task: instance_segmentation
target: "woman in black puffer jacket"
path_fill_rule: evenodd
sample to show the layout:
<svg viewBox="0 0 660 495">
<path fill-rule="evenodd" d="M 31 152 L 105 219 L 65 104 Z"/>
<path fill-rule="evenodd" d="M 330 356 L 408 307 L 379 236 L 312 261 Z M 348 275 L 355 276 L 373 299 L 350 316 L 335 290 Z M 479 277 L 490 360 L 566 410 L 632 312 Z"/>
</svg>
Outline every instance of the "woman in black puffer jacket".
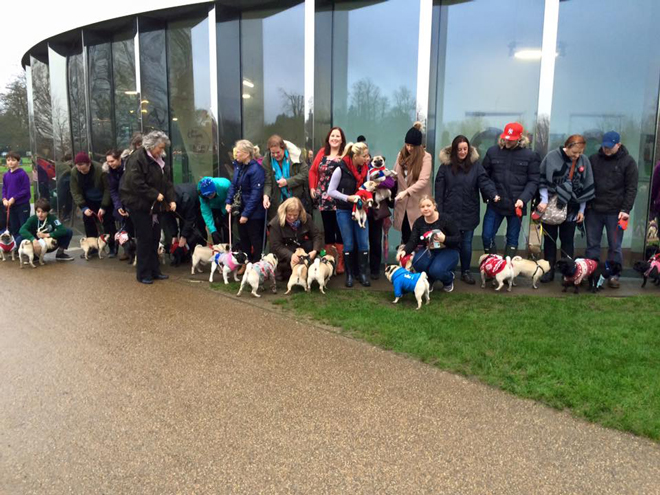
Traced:
<svg viewBox="0 0 660 495">
<path fill-rule="evenodd" d="M 152 131 L 144 137 L 143 146 L 130 155 L 120 183 L 120 199 L 133 223 L 137 240 L 137 281 L 146 284 L 152 284 L 154 279 L 159 280 L 167 279 L 168 275 L 161 274 L 158 256 L 161 228 L 160 215 L 169 209 L 173 212 L 176 208 L 175 197 L 170 168 L 163 159 L 165 148 L 170 145 L 170 140 L 164 132 Z"/>
<path fill-rule="evenodd" d="M 436 176 L 435 185 L 435 197 L 439 212 L 452 218 L 461 233 L 460 261 L 462 274 L 460 280 L 473 285 L 475 281 L 470 272 L 470 267 L 472 255 L 472 241 L 475 228 L 479 225 L 480 217 L 480 205 L 479 190 L 486 199 L 496 202 L 500 199 L 494 184 L 489 178 L 478 160 L 479 156 L 477 150 L 471 146 L 467 138 L 460 134 L 453 140 L 452 145 L 442 149 L 439 155 L 441 165 Z"/>
</svg>

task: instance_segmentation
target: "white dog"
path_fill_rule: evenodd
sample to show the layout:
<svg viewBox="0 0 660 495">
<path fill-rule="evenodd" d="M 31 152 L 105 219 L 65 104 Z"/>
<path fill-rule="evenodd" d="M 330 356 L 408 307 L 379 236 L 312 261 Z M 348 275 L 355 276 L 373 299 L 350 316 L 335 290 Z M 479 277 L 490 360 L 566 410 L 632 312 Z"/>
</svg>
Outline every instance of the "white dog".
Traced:
<svg viewBox="0 0 660 495">
<path fill-rule="evenodd" d="M 315 280 L 318 283 L 321 293 L 325 294 L 325 289 L 329 280 L 334 273 L 336 261 L 334 257 L 326 254 L 325 256 L 317 257 L 309 268 L 307 276 L 307 283 L 308 291 L 311 291 L 312 284 Z"/>
<path fill-rule="evenodd" d="M 297 263 L 293 263 L 293 255 L 290 264 L 292 272 L 287 285 L 287 292 L 284 294 L 289 294 L 294 286 L 301 286 L 306 291 L 308 291 L 308 285 L 307 280 L 308 274 L 308 270 L 311 260 L 310 256 L 303 250 L 305 249 L 298 247 L 293 254 L 299 258 Z"/>
<path fill-rule="evenodd" d="M 538 289 L 537 282 L 542 276 L 550 271 L 550 264 L 545 260 L 540 260 L 536 261 L 523 259 L 521 256 L 515 256 L 511 261 L 514 273 L 514 278 L 520 275 L 531 278 L 532 280 L 532 286 L 534 289 Z"/>
<path fill-rule="evenodd" d="M 426 304 L 430 303 L 430 286 L 426 272 L 417 274 L 413 274 L 402 267 L 395 265 L 388 265 L 385 270 L 386 277 L 394 286 L 395 297 L 393 304 L 398 303 L 399 299 L 406 293 L 414 292 L 417 302 L 417 311 L 421 308 L 423 298 L 426 298 Z"/>
<path fill-rule="evenodd" d="M 273 253 L 269 253 L 262 258 L 258 263 L 248 263 L 244 274 L 241 283 L 237 296 L 240 296 L 245 285 L 249 284 L 252 288 L 251 293 L 256 297 L 261 297 L 257 292 L 260 286 L 270 278 L 272 281 L 272 289 L 273 293 L 277 292 L 276 287 L 275 270 L 278 263 L 277 257 Z"/>
<path fill-rule="evenodd" d="M 102 255 L 104 250 L 107 245 L 109 236 L 107 234 L 103 234 L 98 237 L 84 237 L 80 239 L 80 245 L 83 250 L 84 254 L 84 258 L 89 262 L 89 253 L 91 249 L 97 249 L 99 259 L 103 259 Z"/>
<path fill-rule="evenodd" d="M 505 281 L 508 281 L 508 286 L 507 291 L 511 291 L 514 278 L 514 271 L 510 257 L 502 258 L 504 257 L 494 254 L 485 254 L 480 257 L 479 262 L 482 283 L 480 288 L 485 288 L 486 277 L 495 279 L 497 286 L 496 290 L 499 291 L 503 286 Z"/>
<path fill-rule="evenodd" d="M 29 263 L 33 268 L 37 268 L 34 264 L 35 253 L 33 243 L 32 241 L 26 239 L 21 242 L 18 252 L 19 263 L 21 270 L 23 267 L 23 256 L 27 258 L 26 264 Z M 44 258 L 47 252 L 51 251 L 57 248 L 57 241 L 54 239 L 49 237 L 38 240 L 41 245 L 41 250 L 38 259 L 40 265 L 45 265 Z"/>
<path fill-rule="evenodd" d="M 200 266 L 201 265 L 211 264 L 214 254 L 230 251 L 229 244 L 219 244 L 208 247 L 210 246 L 197 245 L 194 250 L 192 256 L 192 261 L 191 274 L 194 275 L 196 270 L 199 273 L 203 272 Z"/>
<path fill-rule="evenodd" d="M 239 268 L 247 262 L 247 255 L 241 251 L 226 251 L 224 252 L 218 252 L 213 255 L 211 262 L 212 265 L 209 280 L 211 284 L 213 281 L 213 277 L 216 270 L 221 270 L 223 276 L 223 280 L 225 285 L 229 283 L 228 278 L 231 273 L 233 273 L 234 281 L 238 282 L 239 280 L 237 274 Z"/>
</svg>

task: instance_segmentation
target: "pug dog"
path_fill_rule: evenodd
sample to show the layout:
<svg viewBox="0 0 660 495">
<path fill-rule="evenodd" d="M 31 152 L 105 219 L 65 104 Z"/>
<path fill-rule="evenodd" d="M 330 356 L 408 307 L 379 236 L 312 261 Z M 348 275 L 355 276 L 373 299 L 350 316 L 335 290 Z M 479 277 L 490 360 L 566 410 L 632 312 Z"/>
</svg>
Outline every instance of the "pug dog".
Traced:
<svg viewBox="0 0 660 495">
<path fill-rule="evenodd" d="M 21 243 L 19 247 L 18 254 L 19 263 L 21 270 L 23 267 L 23 255 L 26 259 L 25 264 L 29 264 L 35 269 L 34 260 L 36 254 L 34 248 L 33 241 L 25 239 Z M 38 241 L 41 246 L 41 249 L 38 255 L 38 260 L 40 265 L 45 265 L 44 256 L 45 258 L 46 253 L 56 249 L 58 244 L 55 239 L 49 237 L 47 238 L 43 238 Z"/>
<path fill-rule="evenodd" d="M 366 228 L 367 216 L 367 210 L 373 206 L 373 194 L 366 190 L 361 189 L 356 192 L 356 196 L 359 198 L 357 202 L 353 204 L 352 215 L 352 219 L 356 221 L 361 228 Z"/>
<path fill-rule="evenodd" d="M 479 262 L 481 277 L 481 288 L 485 288 L 486 282 L 486 278 L 491 278 L 495 279 L 495 284 L 497 284 L 496 291 L 500 291 L 506 281 L 508 285 L 507 291 L 510 292 L 512 288 L 514 277 L 515 279 L 514 271 L 510 257 L 502 258 L 504 257 L 494 254 L 485 254 L 480 257 Z"/>
<path fill-rule="evenodd" d="M 574 293 L 579 294 L 579 286 L 583 279 L 588 279 L 590 288 L 596 285 L 596 281 L 593 279 L 593 275 L 599 265 L 598 261 L 584 258 L 578 258 L 574 260 L 567 258 L 562 258 L 556 262 L 555 268 L 563 275 L 563 288 L 562 292 L 566 292 L 569 286 L 574 286 Z"/>
<path fill-rule="evenodd" d="M 325 289 L 327 286 L 329 279 L 334 275 L 336 267 L 336 262 L 335 257 L 329 254 L 327 254 L 321 257 L 317 257 L 311 265 L 309 266 L 307 276 L 307 291 L 311 292 L 313 282 L 316 281 L 322 294 L 325 294 Z"/>
<path fill-rule="evenodd" d="M 597 267 L 589 278 L 589 290 L 593 293 L 597 293 L 597 291 L 602 290 L 604 283 L 612 277 L 620 275 L 622 268 L 620 263 L 613 261 L 607 261 L 605 262 L 599 262 Z"/>
<path fill-rule="evenodd" d="M 89 261 L 89 255 L 92 248 L 97 250 L 99 259 L 103 259 L 103 253 L 108 243 L 108 234 L 104 234 L 97 237 L 84 237 L 80 239 L 80 245 L 84 253 L 85 260 Z"/>
<path fill-rule="evenodd" d="M 417 303 L 417 311 L 421 308 L 423 297 L 428 305 L 430 301 L 430 286 L 426 272 L 414 274 L 399 266 L 395 265 L 388 265 L 385 270 L 386 278 L 393 284 L 395 297 L 393 304 L 396 304 L 403 295 L 407 293 L 414 293 Z"/>
<path fill-rule="evenodd" d="M 238 269 L 247 263 L 247 255 L 241 251 L 234 251 L 216 252 L 213 256 L 211 262 L 211 273 L 209 278 L 209 282 L 212 283 L 214 274 L 216 270 L 221 270 L 223 277 L 224 284 L 227 285 L 229 275 L 233 273 L 234 281 L 238 282 Z"/>
<path fill-rule="evenodd" d="M 197 245 L 193 251 L 192 259 L 191 274 L 194 275 L 196 271 L 201 274 L 202 272 L 200 265 L 206 265 L 211 263 L 215 254 L 227 252 L 231 250 L 229 244 L 222 243 L 210 246 Z"/>
<path fill-rule="evenodd" d="M 277 293 L 276 285 L 275 270 L 277 268 L 278 260 L 275 254 L 269 253 L 262 258 L 259 262 L 253 263 L 248 263 L 245 270 L 237 296 L 240 296 L 245 286 L 249 284 L 252 288 L 251 294 L 256 297 L 261 297 L 257 291 L 268 279 L 272 280 L 272 292 Z"/>
<path fill-rule="evenodd" d="M 638 261 L 633 264 L 633 269 L 642 275 L 643 279 L 642 288 L 646 286 L 648 279 L 651 279 L 654 285 L 660 286 L 660 261 L 654 257 L 647 261 Z"/>
<path fill-rule="evenodd" d="M 292 272 L 287 285 L 287 292 L 284 294 L 289 294 L 294 286 L 301 286 L 307 292 L 309 291 L 307 282 L 308 276 L 308 268 L 311 263 L 311 259 L 304 249 L 299 247 L 293 252 L 294 256 L 297 256 L 297 260 L 294 264 L 293 255 L 290 264 Z"/>
<path fill-rule="evenodd" d="M 15 252 L 16 244 L 15 240 L 13 236 L 9 231 L 10 230 L 5 230 L 0 236 L 0 252 L 3 262 L 6 261 L 6 255 L 11 253 L 11 260 L 14 261 L 15 259 Z"/>
<path fill-rule="evenodd" d="M 515 286 L 515 277 L 520 276 L 521 275 L 532 279 L 532 286 L 534 289 L 538 289 L 537 283 L 544 274 L 550 271 L 550 264 L 544 260 L 540 260 L 536 261 L 523 259 L 521 256 L 514 256 L 511 261 L 513 267 L 514 277 L 513 285 Z"/>
</svg>

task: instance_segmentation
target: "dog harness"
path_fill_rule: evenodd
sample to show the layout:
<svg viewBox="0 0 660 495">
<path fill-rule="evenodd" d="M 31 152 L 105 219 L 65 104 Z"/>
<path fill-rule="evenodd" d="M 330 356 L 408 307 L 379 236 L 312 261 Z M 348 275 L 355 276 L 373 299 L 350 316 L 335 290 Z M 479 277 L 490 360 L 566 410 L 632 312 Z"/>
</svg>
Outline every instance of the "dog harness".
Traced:
<svg viewBox="0 0 660 495">
<path fill-rule="evenodd" d="M 252 267 L 259 275 L 259 284 L 263 283 L 264 281 L 275 277 L 273 266 L 268 262 L 263 260 L 253 264 Z"/>
<path fill-rule="evenodd" d="M 480 271 L 483 271 L 487 277 L 491 278 L 495 278 L 496 275 L 503 271 L 506 265 L 506 260 L 501 256 L 492 254 L 483 260 L 480 266 Z"/>
<path fill-rule="evenodd" d="M 392 281 L 394 288 L 395 297 L 402 297 L 406 293 L 414 292 L 416 285 L 422 274 L 418 273 L 413 274 L 403 268 L 399 268 L 392 274 Z"/>
<path fill-rule="evenodd" d="M 213 258 L 214 262 L 218 265 L 227 266 L 233 272 L 238 266 L 238 264 L 234 262 L 234 258 L 231 253 L 224 252 L 222 253 L 216 253 Z"/>
<path fill-rule="evenodd" d="M 576 267 L 576 271 L 572 277 L 564 277 L 564 281 L 568 283 L 572 283 L 575 285 L 579 285 L 584 278 L 588 277 L 597 269 L 598 265 L 596 261 L 589 259 L 579 258 L 575 260 Z"/>
<path fill-rule="evenodd" d="M 3 243 L 5 242 L 0 241 L 0 247 L 5 253 L 9 253 L 15 249 L 16 245 L 13 235 L 11 238 L 11 242 L 9 244 Z"/>
</svg>

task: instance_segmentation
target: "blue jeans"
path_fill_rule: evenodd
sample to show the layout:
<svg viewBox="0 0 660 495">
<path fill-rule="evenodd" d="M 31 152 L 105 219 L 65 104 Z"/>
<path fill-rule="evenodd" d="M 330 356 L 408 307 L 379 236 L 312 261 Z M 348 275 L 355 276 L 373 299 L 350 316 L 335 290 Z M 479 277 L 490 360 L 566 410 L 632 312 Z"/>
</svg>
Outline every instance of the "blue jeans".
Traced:
<svg viewBox="0 0 660 495">
<path fill-rule="evenodd" d="M 460 255 L 461 271 L 466 272 L 470 270 L 471 261 L 472 255 L 472 242 L 473 238 L 474 230 L 467 231 L 461 231 L 461 235 L 462 237 L 461 242 Z"/>
<path fill-rule="evenodd" d="M 9 218 L 9 227 L 10 232 L 15 238 L 18 236 L 20 228 L 23 226 L 30 216 L 30 202 L 19 205 L 15 204 L 10 207 Z"/>
<path fill-rule="evenodd" d="M 458 264 L 459 258 L 459 251 L 452 249 L 446 248 L 444 249 L 426 250 L 426 249 L 418 251 L 413 258 L 413 268 L 418 273 L 423 272 L 427 273 L 429 279 L 429 283 L 432 284 L 436 281 L 441 281 L 445 287 L 453 282 L 454 276 L 453 272 Z"/>
<path fill-rule="evenodd" d="M 336 209 L 336 213 L 337 221 L 344 244 L 344 252 L 352 253 L 354 251 L 356 242 L 358 251 L 363 252 L 368 252 L 369 248 L 368 223 L 367 223 L 365 228 L 361 228 L 356 221 L 352 220 L 352 214 L 351 210 Z"/>
<path fill-rule="evenodd" d="M 482 236 L 484 250 L 489 250 L 493 251 L 496 249 L 495 238 L 497 231 L 505 217 L 507 220 L 506 244 L 517 248 L 522 221 L 515 215 L 505 216 L 499 213 L 489 205 L 484 216 Z"/>
<path fill-rule="evenodd" d="M 624 231 L 618 228 L 618 213 L 609 214 L 599 213 L 589 210 L 585 216 L 585 227 L 587 239 L 587 248 L 585 254 L 585 258 L 596 259 L 600 259 L 601 249 L 601 240 L 604 227 L 607 233 L 608 249 L 607 260 L 612 260 L 622 264 L 622 243 Z"/>
</svg>

